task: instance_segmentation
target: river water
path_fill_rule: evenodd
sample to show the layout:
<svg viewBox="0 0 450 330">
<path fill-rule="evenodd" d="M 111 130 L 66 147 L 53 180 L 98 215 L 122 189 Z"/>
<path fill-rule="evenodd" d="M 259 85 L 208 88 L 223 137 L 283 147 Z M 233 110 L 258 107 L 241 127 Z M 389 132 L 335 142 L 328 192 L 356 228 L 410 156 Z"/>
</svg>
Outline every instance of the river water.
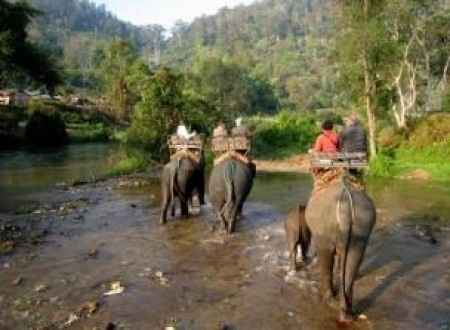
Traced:
<svg viewBox="0 0 450 330">
<path fill-rule="evenodd" d="M 44 228 L 46 235 L 38 244 L 26 244 L 13 254 L 0 257 L 0 303 L 0 329 L 58 328 L 65 325 L 73 329 L 103 329 L 110 321 L 120 329 L 163 329 L 170 324 L 176 324 L 176 329 L 274 329 L 337 329 L 336 312 L 321 303 L 317 293 L 318 273 L 314 266 L 301 271 L 294 278 L 286 278 L 287 257 L 282 220 L 288 209 L 308 200 L 312 183 L 309 175 L 259 173 L 235 235 L 230 238 L 209 231 L 209 224 L 216 219 L 208 206 L 188 219 L 171 218 L 166 226 L 159 226 L 159 178 L 137 178 L 119 179 L 73 188 L 50 188 L 59 182 L 75 180 L 106 171 L 118 149 L 105 145 L 70 146 L 68 150 L 42 155 L 23 152 L 0 155 L 0 181 L 4 211 L 0 216 L 3 220 L 33 222 L 39 230 Z M 351 329 L 450 329 L 450 187 L 444 184 L 406 181 L 375 180 L 369 182 L 369 193 L 377 204 L 378 220 L 355 289 L 355 309 L 368 318 L 352 324 Z M 12 204 L 36 201 L 43 205 L 38 212 L 18 216 L 10 214 Z M 98 311 L 89 316 L 82 312 L 84 304 L 91 301 L 99 302 Z M 124 288 L 124 292 L 110 296 L 103 296 L 117 280 Z"/>
<path fill-rule="evenodd" d="M 34 152 L 29 150 L 7 151 L 0 152 L 0 197 L 0 211 L 13 210 L 31 201 L 37 193 L 45 191 L 49 188 L 58 184 L 66 183 L 70 184 L 78 180 L 84 180 L 89 181 L 106 173 L 111 167 L 120 152 L 118 145 L 101 143 L 92 143 L 88 144 L 73 144 L 58 149 L 42 150 Z"/>
</svg>

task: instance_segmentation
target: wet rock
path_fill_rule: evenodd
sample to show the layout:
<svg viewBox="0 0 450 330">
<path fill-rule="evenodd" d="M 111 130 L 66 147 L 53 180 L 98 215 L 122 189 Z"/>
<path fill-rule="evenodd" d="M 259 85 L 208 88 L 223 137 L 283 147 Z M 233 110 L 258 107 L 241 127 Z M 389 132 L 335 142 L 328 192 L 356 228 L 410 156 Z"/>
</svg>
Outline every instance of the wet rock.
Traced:
<svg viewBox="0 0 450 330">
<path fill-rule="evenodd" d="M 123 293 L 125 289 L 126 288 L 122 286 L 120 281 L 115 281 L 117 282 L 112 282 L 110 287 L 111 289 L 111 290 L 103 294 L 106 296 L 115 295 Z"/>
<path fill-rule="evenodd" d="M 169 281 L 167 277 L 165 277 L 164 273 L 162 271 L 158 271 L 154 273 L 156 278 L 162 286 L 169 286 Z"/>
<path fill-rule="evenodd" d="M 92 258 L 94 258 L 98 256 L 98 250 L 94 248 L 95 249 L 91 249 L 88 253 L 88 256 Z"/>
<path fill-rule="evenodd" d="M 68 319 L 64 324 L 64 327 L 69 327 L 71 326 L 80 319 L 75 313 L 71 313 Z"/>
<path fill-rule="evenodd" d="M 111 322 L 110 322 L 106 325 L 105 330 L 115 330 L 117 328 L 115 324 Z"/>
<path fill-rule="evenodd" d="M 0 241 L 0 254 L 4 254 L 11 253 L 15 248 L 16 244 L 15 242 L 11 240 L 6 240 L 8 241 Z"/>
<path fill-rule="evenodd" d="M 51 304 L 55 304 L 59 301 L 59 297 L 55 296 L 56 297 L 51 297 L 49 301 Z"/>
<path fill-rule="evenodd" d="M 415 232 L 414 236 L 419 239 L 427 242 L 434 245 L 438 243 L 438 242 L 434 235 L 433 230 L 431 227 L 432 226 L 416 226 L 415 228 Z"/>
<path fill-rule="evenodd" d="M 96 313 L 100 305 L 98 302 L 98 301 L 93 300 L 85 303 L 80 307 L 78 314 L 82 316 L 85 315 L 89 317 L 95 313 Z"/>
<path fill-rule="evenodd" d="M 48 286 L 44 284 L 40 284 L 38 285 L 34 288 L 35 293 L 36 292 L 43 292 L 47 290 L 48 290 Z"/>
<path fill-rule="evenodd" d="M 22 285 L 23 279 L 21 276 L 18 277 L 11 283 L 15 286 L 19 286 L 21 283 Z"/>
</svg>

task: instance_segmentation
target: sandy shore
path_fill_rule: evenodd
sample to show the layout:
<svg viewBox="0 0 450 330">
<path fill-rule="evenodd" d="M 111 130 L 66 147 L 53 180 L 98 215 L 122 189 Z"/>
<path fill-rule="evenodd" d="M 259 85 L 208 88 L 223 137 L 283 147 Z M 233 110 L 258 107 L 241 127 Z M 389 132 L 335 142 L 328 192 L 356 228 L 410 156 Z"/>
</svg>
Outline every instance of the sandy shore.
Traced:
<svg viewBox="0 0 450 330">
<path fill-rule="evenodd" d="M 273 172 L 286 172 L 305 173 L 309 173 L 309 164 L 307 155 L 303 154 L 301 155 L 297 155 L 285 160 L 254 160 L 258 171 Z"/>
</svg>

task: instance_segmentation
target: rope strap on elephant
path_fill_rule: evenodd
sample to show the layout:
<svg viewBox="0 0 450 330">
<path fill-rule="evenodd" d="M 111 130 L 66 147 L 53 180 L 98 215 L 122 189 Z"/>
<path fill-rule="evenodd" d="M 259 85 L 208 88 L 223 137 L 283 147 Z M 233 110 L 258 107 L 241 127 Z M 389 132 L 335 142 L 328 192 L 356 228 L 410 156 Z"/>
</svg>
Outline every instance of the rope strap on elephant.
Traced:
<svg viewBox="0 0 450 330">
<path fill-rule="evenodd" d="M 197 164 L 200 163 L 201 159 L 200 155 L 198 155 L 195 153 L 191 151 L 186 149 L 183 149 L 176 152 L 176 153 L 171 156 L 171 160 L 178 160 L 178 161 L 184 158 L 188 158 L 190 159 Z"/>
<path fill-rule="evenodd" d="M 352 175 L 348 173 L 345 169 L 341 168 L 330 168 L 328 169 L 315 169 L 312 173 L 314 180 L 314 186 L 313 190 L 311 194 L 311 198 L 315 197 L 322 191 L 327 188 L 344 180 L 346 184 L 350 187 L 355 190 L 365 190 L 365 183 L 363 177 L 359 175 Z"/>
<path fill-rule="evenodd" d="M 249 158 L 249 157 L 243 155 L 235 151 L 230 151 L 223 154 L 219 157 L 214 160 L 214 165 L 217 165 L 228 159 L 233 159 L 241 162 L 247 165 L 251 163 L 251 161 Z"/>
</svg>

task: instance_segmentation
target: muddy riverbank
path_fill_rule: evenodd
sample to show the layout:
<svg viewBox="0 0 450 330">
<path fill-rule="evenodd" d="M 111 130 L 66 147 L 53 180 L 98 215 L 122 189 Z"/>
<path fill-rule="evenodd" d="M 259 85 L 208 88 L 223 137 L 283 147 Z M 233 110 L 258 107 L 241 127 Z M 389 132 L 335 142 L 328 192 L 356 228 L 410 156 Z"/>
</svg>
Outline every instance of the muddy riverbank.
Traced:
<svg viewBox="0 0 450 330">
<path fill-rule="evenodd" d="M 209 224 L 215 219 L 208 206 L 189 219 L 172 218 L 166 226 L 159 226 L 159 178 L 149 176 L 120 178 L 74 187 L 59 187 L 35 194 L 35 204 L 21 214 L 10 212 L 0 214 L 3 231 L 13 243 L 15 233 L 20 233 L 15 247 L 0 257 L 0 329 L 56 329 L 66 327 L 72 329 L 104 329 L 113 324 L 119 329 L 161 329 L 174 323 L 178 329 L 336 329 L 335 312 L 320 302 L 317 293 L 318 275 L 314 265 L 286 279 L 287 259 L 282 220 L 288 208 L 307 200 L 312 185 L 308 175 L 259 173 L 235 236 L 228 238 L 209 231 Z M 378 206 L 379 219 L 356 288 L 356 309 L 368 317 L 352 325 L 352 329 L 448 329 L 450 325 L 450 207 L 448 200 L 448 188 L 441 186 L 417 186 L 411 183 L 397 184 L 377 182 L 371 184 L 370 191 Z M 114 286 L 116 294 L 105 295 Z M 435 193 L 435 198 L 423 199 Z"/>
</svg>

